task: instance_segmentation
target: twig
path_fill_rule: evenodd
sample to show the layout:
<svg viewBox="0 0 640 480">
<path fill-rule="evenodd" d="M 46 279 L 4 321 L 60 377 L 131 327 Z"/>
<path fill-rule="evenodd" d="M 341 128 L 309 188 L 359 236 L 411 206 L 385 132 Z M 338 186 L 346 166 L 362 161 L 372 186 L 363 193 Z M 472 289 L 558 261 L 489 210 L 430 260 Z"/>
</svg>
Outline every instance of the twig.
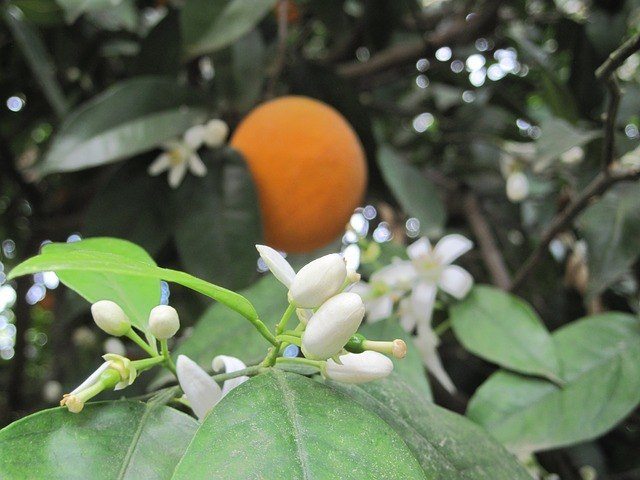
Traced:
<svg viewBox="0 0 640 480">
<path fill-rule="evenodd" d="M 601 195 L 618 182 L 635 180 L 640 178 L 640 169 L 622 170 L 617 170 L 612 166 L 598 174 L 586 188 L 581 192 L 579 196 L 557 215 L 543 234 L 539 243 L 520 269 L 516 274 L 512 285 L 509 290 L 514 291 L 520 288 L 529 274 L 534 270 L 543 257 L 551 241 L 561 232 L 567 228 L 570 224 L 589 204 L 592 199 Z"/>
<path fill-rule="evenodd" d="M 471 192 L 467 192 L 464 197 L 464 213 L 471 228 L 478 242 L 483 260 L 491 276 L 493 284 L 504 290 L 509 289 L 511 282 L 510 274 L 505 264 L 504 258 L 498 248 L 491 228 L 481 208 L 480 203 L 476 195 Z"/>
<path fill-rule="evenodd" d="M 598 79 L 605 79 L 611 76 L 624 62 L 627 58 L 640 49 L 640 32 L 627 41 L 617 49 L 611 53 L 605 62 L 596 70 L 595 74 Z"/>
<path fill-rule="evenodd" d="M 603 150 L 602 156 L 603 168 L 607 168 L 613 161 L 615 156 L 615 124 L 621 95 L 618 82 L 614 75 L 606 79 L 607 88 L 609 92 L 609 99 L 607 111 L 605 115 Z"/>
<path fill-rule="evenodd" d="M 337 66 L 337 72 L 341 75 L 348 78 L 358 78 L 387 70 L 412 61 L 422 56 L 431 57 L 439 47 L 466 43 L 476 39 L 478 35 L 487 30 L 496 22 L 498 9 L 503 0 L 490 0 L 482 7 L 480 11 L 468 20 L 462 18 L 455 22 L 443 32 L 436 32 L 423 39 L 392 46 L 374 55 L 366 63 L 354 62 L 347 63 Z"/>
</svg>

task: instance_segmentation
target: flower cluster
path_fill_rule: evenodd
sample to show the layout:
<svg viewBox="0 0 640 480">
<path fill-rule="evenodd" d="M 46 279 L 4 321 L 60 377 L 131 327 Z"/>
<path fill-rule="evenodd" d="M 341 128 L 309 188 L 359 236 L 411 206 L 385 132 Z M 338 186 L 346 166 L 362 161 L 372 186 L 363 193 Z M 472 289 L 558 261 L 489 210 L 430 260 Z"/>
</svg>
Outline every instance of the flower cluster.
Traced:
<svg viewBox="0 0 640 480">
<path fill-rule="evenodd" d="M 425 365 L 447 390 L 454 392 L 455 388 L 443 367 L 437 353 L 439 338 L 432 328 L 432 317 L 438 288 L 458 299 L 465 297 L 473 285 L 473 277 L 461 267 L 452 264 L 456 259 L 471 249 L 474 243 L 458 233 L 444 236 L 433 248 L 426 237 L 421 238 L 407 248 L 408 260 L 395 259 L 393 263 L 373 273 L 368 282 L 359 282 L 350 290 L 363 297 L 368 313 L 368 321 L 373 322 L 390 317 L 397 305 L 402 327 L 409 332 L 417 330 L 416 345 L 422 354 Z"/>
<path fill-rule="evenodd" d="M 182 138 L 169 141 L 163 145 L 164 152 L 158 156 L 148 169 L 150 175 L 155 176 L 168 170 L 168 183 L 173 188 L 177 188 L 184 178 L 188 169 L 194 175 L 201 177 L 206 175 L 208 170 L 198 154 L 198 149 L 205 145 L 210 148 L 216 148 L 223 145 L 228 135 L 229 129 L 224 121 L 217 119 L 213 119 L 203 125 L 197 125 L 190 128 L 185 132 Z"/>
</svg>

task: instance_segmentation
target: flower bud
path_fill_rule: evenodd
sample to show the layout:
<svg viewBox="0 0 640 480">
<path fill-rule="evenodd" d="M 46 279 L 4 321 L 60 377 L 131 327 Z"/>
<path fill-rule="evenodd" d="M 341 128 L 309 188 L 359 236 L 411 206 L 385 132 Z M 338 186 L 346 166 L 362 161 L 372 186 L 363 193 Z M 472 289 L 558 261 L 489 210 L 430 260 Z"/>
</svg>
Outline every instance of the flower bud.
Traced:
<svg viewBox="0 0 640 480">
<path fill-rule="evenodd" d="M 383 354 L 372 351 L 367 351 L 358 354 L 350 353 L 339 356 L 340 364 L 331 359 L 327 360 L 323 374 L 325 378 L 345 383 L 350 383 L 354 384 L 363 383 L 387 377 L 393 371 L 393 364 L 391 360 Z"/>
<path fill-rule="evenodd" d="M 203 139 L 205 144 L 210 148 L 214 148 L 222 146 L 228 135 L 229 129 L 226 123 L 219 119 L 211 119 L 204 127 L 204 134 Z"/>
<path fill-rule="evenodd" d="M 118 337 L 127 334 L 131 328 L 131 322 L 121 307 L 114 302 L 109 300 L 102 300 L 95 303 L 91 306 L 91 311 L 94 321 L 100 329 L 111 335 Z"/>
<path fill-rule="evenodd" d="M 519 202 L 525 199 L 529 193 L 529 182 L 526 175 L 522 172 L 514 172 L 508 176 L 506 186 L 507 197 L 513 202 Z"/>
<path fill-rule="evenodd" d="M 345 260 L 338 254 L 335 253 L 324 256 L 313 261 L 303 267 L 296 275 L 292 282 L 288 295 L 289 301 L 298 307 L 305 308 L 314 308 L 318 307 L 329 298 L 332 297 L 342 289 L 347 273 Z"/>
<path fill-rule="evenodd" d="M 149 330 L 152 335 L 161 340 L 165 340 L 172 337 L 176 334 L 180 327 L 179 317 L 177 312 L 173 307 L 166 305 L 158 305 L 151 310 L 149 318 Z"/>
<path fill-rule="evenodd" d="M 361 296 L 350 292 L 345 292 L 336 295 L 325 302 L 310 319 L 302 336 L 301 349 L 306 358 L 316 360 L 329 358 L 339 353 L 359 327 L 365 314 L 365 309 Z"/>
</svg>

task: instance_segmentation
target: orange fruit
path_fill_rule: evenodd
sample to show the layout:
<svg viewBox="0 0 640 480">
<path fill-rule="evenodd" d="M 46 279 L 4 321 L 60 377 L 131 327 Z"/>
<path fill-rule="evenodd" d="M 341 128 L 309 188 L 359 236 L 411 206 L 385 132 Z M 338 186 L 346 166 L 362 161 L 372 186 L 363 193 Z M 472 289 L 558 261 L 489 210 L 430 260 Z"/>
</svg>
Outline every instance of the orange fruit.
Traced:
<svg viewBox="0 0 640 480">
<path fill-rule="evenodd" d="M 354 130 L 342 115 L 333 108 L 317 100 L 300 96 L 284 96 L 262 104 L 249 113 L 241 122 L 232 136 L 230 144 L 244 155 L 257 188 L 266 243 L 274 248 L 295 253 L 307 252 L 326 245 L 342 232 L 351 215 L 362 199 L 366 187 L 367 171 L 364 150 Z"/>
</svg>

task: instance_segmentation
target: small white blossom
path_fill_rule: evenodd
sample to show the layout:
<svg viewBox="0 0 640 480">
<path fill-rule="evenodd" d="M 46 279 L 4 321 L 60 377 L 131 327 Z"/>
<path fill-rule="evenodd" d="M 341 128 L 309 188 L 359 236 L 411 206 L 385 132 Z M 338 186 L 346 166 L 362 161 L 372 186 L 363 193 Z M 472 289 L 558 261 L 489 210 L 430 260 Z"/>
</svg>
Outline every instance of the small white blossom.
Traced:
<svg viewBox="0 0 640 480">
<path fill-rule="evenodd" d="M 165 340 L 171 338 L 176 334 L 180 327 L 179 317 L 177 311 L 172 307 L 168 305 L 158 305 L 151 310 L 149 317 L 149 330 L 152 335 L 161 340 Z"/>
<path fill-rule="evenodd" d="M 339 292 L 343 288 L 347 274 L 346 264 L 343 257 L 336 253 L 333 253 L 319 258 L 307 264 L 297 273 L 292 282 L 289 290 L 288 297 L 289 301 L 298 307 L 305 308 L 314 308 L 318 307 L 325 301 Z"/>
<path fill-rule="evenodd" d="M 380 353 L 372 351 L 366 351 L 358 354 L 350 353 L 339 356 L 340 364 L 331 359 L 327 360 L 325 368 L 322 373 L 326 378 L 345 383 L 358 384 L 380 379 L 387 377 L 393 371 L 393 362 L 386 356 Z"/>
<path fill-rule="evenodd" d="M 109 334 L 117 337 L 125 335 L 131 328 L 131 323 L 128 317 L 119 305 L 112 301 L 108 300 L 101 300 L 92 304 L 91 309 L 92 316 L 97 326 L 104 331 Z"/>
<path fill-rule="evenodd" d="M 197 152 L 197 148 L 194 148 L 185 141 L 179 141 L 175 140 L 166 143 L 163 147 L 165 151 L 156 158 L 151 164 L 148 169 L 148 173 L 152 176 L 156 176 L 168 170 L 168 183 L 173 188 L 177 188 L 184 178 L 188 169 L 195 176 L 202 177 L 206 175 L 207 169 Z M 195 141 L 195 139 L 190 139 L 190 141 Z"/>
<path fill-rule="evenodd" d="M 266 265 L 276 278 L 279 281 L 288 288 L 290 287 L 296 274 L 294 270 L 284 257 L 279 252 L 272 248 L 265 245 L 256 245 L 256 249 L 258 250 L 260 256 Z"/>
</svg>

